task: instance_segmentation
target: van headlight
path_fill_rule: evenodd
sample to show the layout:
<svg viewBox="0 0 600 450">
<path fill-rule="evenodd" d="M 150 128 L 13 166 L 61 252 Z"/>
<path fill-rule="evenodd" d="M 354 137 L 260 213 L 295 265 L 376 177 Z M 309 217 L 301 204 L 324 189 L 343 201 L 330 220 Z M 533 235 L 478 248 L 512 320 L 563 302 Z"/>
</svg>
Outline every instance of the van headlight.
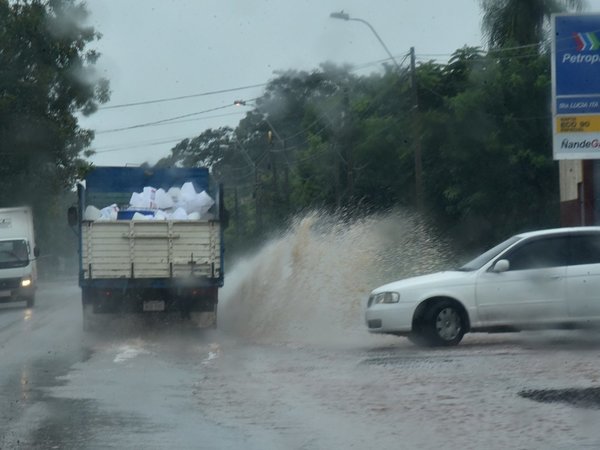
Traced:
<svg viewBox="0 0 600 450">
<path fill-rule="evenodd" d="M 32 282 L 33 281 L 29 278 L 25 278 L 21 280 L 21 287 L 27 287 L 31 286 Z"/>
<path fill-rule="evenodd" d="M 400 294 L 396 292 L 380 292 L 382 293 L 373 294 L 369 300 L 369 306 L 376 304 L 385 304 L 398 303 L 400 298 Z"/>
</svg>

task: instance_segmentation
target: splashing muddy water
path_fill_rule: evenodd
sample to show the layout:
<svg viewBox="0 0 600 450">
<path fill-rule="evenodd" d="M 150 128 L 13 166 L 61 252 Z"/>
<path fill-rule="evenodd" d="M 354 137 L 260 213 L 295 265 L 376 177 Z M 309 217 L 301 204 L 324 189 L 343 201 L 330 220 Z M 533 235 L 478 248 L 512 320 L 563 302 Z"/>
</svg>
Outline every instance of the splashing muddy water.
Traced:
<svg viewBox="0 0 600 450">
<path fill-rule="evenodd" d="M 384 283 L 414 275 L 433 272 L 448 267 L 452 258 L 448 245 L 432 228 L 414 214 L 400 211 L 353 220 L 318 212 L 298 217 L 283 235 L 268 242 L 256 254 L 238 261 L 227 273 L 219 307 L 219 328 L 230 334 L 248 339 L 304 343 L 341 343 L 363 339 L 367 333 L 363 320 L 363 309 L 370 290 Z"/>
</svg>

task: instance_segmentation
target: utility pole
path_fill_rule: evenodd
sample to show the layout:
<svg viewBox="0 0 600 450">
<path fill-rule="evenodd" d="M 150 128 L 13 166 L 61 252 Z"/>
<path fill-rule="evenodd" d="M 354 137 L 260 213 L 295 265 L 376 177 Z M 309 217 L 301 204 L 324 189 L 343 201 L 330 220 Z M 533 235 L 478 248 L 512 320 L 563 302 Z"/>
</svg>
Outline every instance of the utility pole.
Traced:
<svg viewBox="0 0 600 450">
<path fill-rule="evenodd" d="M 270 129 L 269 132 L 269 145 L 273 145 L 272 138 L 274 135 L 282 148 L 280 150 L 283 155 L 284 161 L 284 200 L 283 198 L 286 213 L 290 212 L 290 195 L 289 172 L 289 168 L 290 164 L 287 152 L 286 141 L 282 138 L 268 118 L 268 116 L 264 115 L 264 119 Z M 277 173 L 274 172 L 275 192 L 277 192 Z M 271 158 L 273 162 L 273 167 L 275 167 L 272 152 L 271 153 Z"/>
<path fill-rule="evenodd" d="M 344 91 L 341 130 L 341 140 L 345 149 L 346 180 L 346 202 L 350 203 L 354 195 L 354 169 L 353 146 L 352 141 L 349 137 L 349 119 L 346 118 L 349 116 L 349 98 L 348 89 L 344 87 L 343 92 Z"/>
<path fill-rule="evenodd" d="M 238 191 L 238 187 L 234 185 L 234 209 L 235 227 L 235 231 L 236 241 L 239 242 L 239 241 L 243 226 L 243 221 L 240 220 L 239 204 Z"/>
<path fill-rule="evenodd" d="M 421 123 L 420 116 L 416 74 L 415 53 L 414 47 L 410 47 L 410 75 L 413 104 L 412 110 L 414 119 L 413 120 L 413 137 L 415 176 L 415 197 L 417 210 L 422 212 L 423 206 L 423 191 L 422 168 L 421 130 Z"/>
<path fill-rule="evenodd" d="M 413 102 L 412 113 L 413 111 L 413 147 L 415 162 L 414 161 L 415 171 L 415 202 L 417 210 L 422 211 L 424 194 L 422 176 L 421 128 L 421 124 L 417 91 L 415 59 L 415 54 L 414 47 L 410 47 L 410 54 L 411 66 L 410 73 Z M 331 18 L 340 20 L 361 22 L 371 30 L 390 58 L 399 74 L 402 72 L 400 66 L 382 39 L 371 24 L 363 19 L 350 17 L 348 13 L 342 12 L 334 12 L 330 14 Z M 353 183 L 353 180 L 349 178 L 348 182 Z"/>
<path fill-rule="evenodd" d="M 245 158 L 249 164 L 253 168 L 254 176 L 254 187 L 253 194 L 255 205 L 255 222 L 256 220 L 255 228 L 258 233 L 262 230 L 262 213 L 260 197 L 260 182 L 257 164 L 250 157 L 245 147 L 240 144 L 237 140 L 234 140 L 235 145 L 240 149 Z M 237 209 L 237 188 L 235 192 L 236 196 L 236 211 Z"/>
</svg>

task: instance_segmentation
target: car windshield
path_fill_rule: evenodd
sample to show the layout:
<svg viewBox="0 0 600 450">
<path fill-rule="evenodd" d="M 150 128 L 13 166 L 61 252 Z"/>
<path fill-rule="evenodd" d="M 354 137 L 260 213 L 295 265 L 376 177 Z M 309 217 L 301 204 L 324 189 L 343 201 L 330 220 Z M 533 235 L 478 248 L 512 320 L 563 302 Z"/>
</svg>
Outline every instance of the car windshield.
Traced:
<svg viewBox="0 0 600 450">
<path fill-rule="evenodd" d="M 459 268 L 458 270 L 463 271 L 474 271 L 479 269 L 506 249 L 511 246 L 522 238 L 518 236 L 513 236 L 473 259 Z"/>
<path fill-rule="evenodd" d="M 10 240 L 0 241 L 0 267 L 4 268 L 17 267 L 21 267 L 28 264 L 28 255 L 27 242 L 21 238 L 16 240 Z"/>
</svg>

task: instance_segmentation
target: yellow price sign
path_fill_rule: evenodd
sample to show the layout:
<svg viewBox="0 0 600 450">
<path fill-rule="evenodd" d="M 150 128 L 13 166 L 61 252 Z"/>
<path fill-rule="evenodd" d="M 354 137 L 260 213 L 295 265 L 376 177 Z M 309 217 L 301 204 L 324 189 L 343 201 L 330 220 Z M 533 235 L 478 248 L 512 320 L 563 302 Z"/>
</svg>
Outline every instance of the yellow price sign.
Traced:
<svg viewBox="0 0 600 450">
<path fill-rule="evenodd" d="M 557 132 L 560 133 L 583 132 L 600 132 L 600 116 L 596 115 L 592 116 L 579 116 L 557 117 Z"/>
</svg>

